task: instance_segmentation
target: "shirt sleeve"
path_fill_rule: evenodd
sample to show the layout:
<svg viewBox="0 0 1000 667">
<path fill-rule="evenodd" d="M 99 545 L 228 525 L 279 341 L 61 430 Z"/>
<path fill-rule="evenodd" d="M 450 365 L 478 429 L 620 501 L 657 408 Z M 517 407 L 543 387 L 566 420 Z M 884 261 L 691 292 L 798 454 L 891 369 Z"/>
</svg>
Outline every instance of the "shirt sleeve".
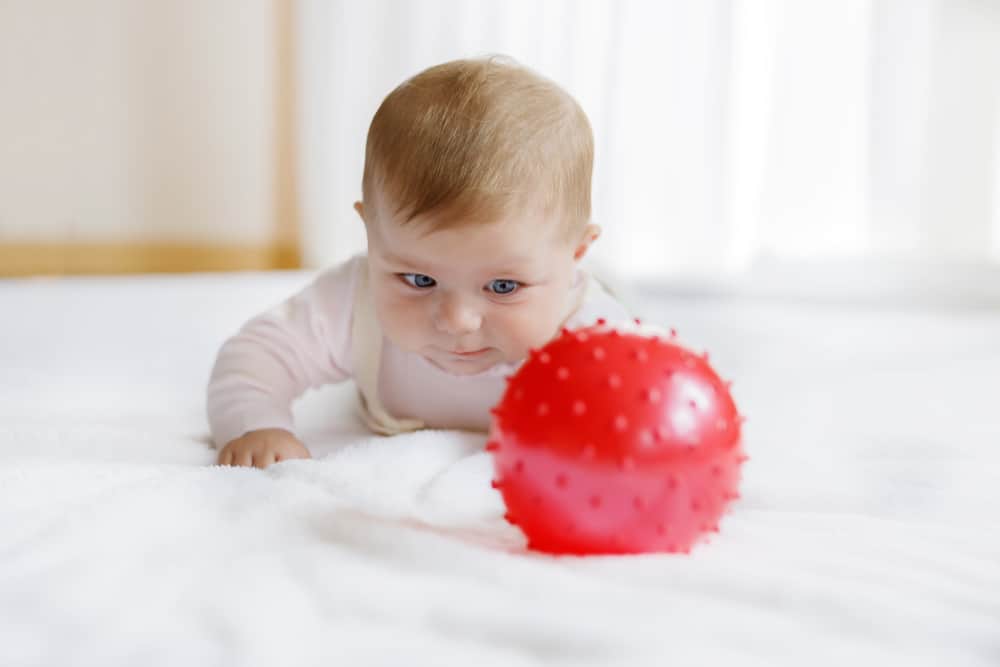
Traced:
<svg viewBox="0 0 1000 667">
<path fill-rule="evenodd" d="M 207 389 L 207 414 L 214 444 L 218 449 L 249 431 L 267 428 L 280 428 L 295 432 L 291 408 L 294 400 L 310 388 L 350 379 L 350 337 L 354 289 L 358 273 L 364 266 L 358 257 L 323 273 L 309 286 L 276 307 L 252 319 L 222 345 L 215 362 Z"/>
</svg>

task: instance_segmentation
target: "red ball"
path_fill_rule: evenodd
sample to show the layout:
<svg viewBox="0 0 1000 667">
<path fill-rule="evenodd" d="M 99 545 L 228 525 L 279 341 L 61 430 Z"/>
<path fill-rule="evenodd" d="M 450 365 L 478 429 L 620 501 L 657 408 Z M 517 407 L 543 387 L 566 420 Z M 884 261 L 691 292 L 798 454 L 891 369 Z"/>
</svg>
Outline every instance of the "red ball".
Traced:
<svg viewBox="0 0 1000 667">
<path fill-rule="evenodd" d="M 526 534 L 529 548 L 550 553 L 601 554 L 656 552 L 687 552 L 700 537 L 715 530 L 727 505 L 737 497 L 741 465 L 746 459 L 740 446 L 741 419 L 728 388 L 707 362 L 707 355 L 699 356 L 670 340 L 600 325 L 563 333 L 531 356 L 511 378 L 505 393 L 495 410 L 487 449 L 493 453 L 496 475 L 494 486 L 500 490 L 508 510 L 506 518 Z"/>
</svg>

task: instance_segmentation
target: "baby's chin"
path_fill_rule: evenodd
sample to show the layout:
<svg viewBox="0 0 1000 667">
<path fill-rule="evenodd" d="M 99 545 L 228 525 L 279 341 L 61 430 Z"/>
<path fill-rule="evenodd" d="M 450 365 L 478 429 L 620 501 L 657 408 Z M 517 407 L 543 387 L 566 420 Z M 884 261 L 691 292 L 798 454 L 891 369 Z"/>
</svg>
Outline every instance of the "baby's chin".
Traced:
<svg viewBox="0 0 1000 667">
<path fill-rule="evenodd" d="M 458 376 L 471 376 L 494 372 L 502 372 L 510 373 L 520 360 L 516 361 L 511 361 L 502 349 L 492 347 L 480 354 L 464 357 L 434 348 L 429 348 L 411 351 L 421 356 L 429 363 L 447 374 Z"/>
<path fill-rule="evenodd" d="M 487 372 L 505 362 L 502 354 L 495 350 L 490 351 L 474 358 L 457 358 L 446 353 L 428 354 L 423 355 L 425 359 L 440 370 L 452 375 L 463 376 L 471 376 Z"/>
</svg>

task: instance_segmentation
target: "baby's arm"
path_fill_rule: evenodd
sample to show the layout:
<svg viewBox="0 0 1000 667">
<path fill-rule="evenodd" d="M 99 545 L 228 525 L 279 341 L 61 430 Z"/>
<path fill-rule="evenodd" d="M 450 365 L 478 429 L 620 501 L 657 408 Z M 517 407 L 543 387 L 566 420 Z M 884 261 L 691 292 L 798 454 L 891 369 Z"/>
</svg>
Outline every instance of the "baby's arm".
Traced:
<svg viewBox="0 0 1000 667">
<path fill-rule="evenodd" d="M 309 452 L 295 436 L 291 405 L 306 389 L 345 380 L 350 376 L 347 367 L 353 288 L 357 262 L 351 261 L 318 277 L 314 283 L 276 308 L 251 320 L 234 336 L 225 342 L 218 354 L 207 391 L 207 410 L 214 443 L 220 450 L 218 461 L 224 465 L 254 465 L 262 468 L 276 461 L 289 458 L 308 458 Z"/>
</svg>

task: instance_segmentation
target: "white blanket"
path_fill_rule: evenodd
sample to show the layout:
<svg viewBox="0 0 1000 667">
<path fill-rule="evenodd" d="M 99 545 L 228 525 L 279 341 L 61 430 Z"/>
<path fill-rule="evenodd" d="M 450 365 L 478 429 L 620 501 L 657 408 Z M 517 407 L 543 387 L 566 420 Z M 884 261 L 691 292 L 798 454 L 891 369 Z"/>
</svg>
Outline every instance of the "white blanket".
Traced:
<svg viewBox="0 0 1000 667">
<path fill-rule="evenodd" d="M 280 299 L 308 278 L 297 274 L 0 282 L 0 665 L 702 665 L 1000 665 L 1000 312 L 899 311 L 661 299 L 647 302 L 647 318 L 678 327 L 687 343 L 708 348 L 748 417 L 743 498 L 722 523 L 722 532 L 687 556 L 557 558 L 525 552 L 520 534 L 503 522 L 482 435 L 435 431 L 381 439 L 364 434 L 352 416 L 348 386 L 309 394 L 295 409 L 315 460 L 283 462 L 264 471 L 214 467 L 202 408 L 203 388 L 216 347 L 244 319 Z"/>
</svg>

